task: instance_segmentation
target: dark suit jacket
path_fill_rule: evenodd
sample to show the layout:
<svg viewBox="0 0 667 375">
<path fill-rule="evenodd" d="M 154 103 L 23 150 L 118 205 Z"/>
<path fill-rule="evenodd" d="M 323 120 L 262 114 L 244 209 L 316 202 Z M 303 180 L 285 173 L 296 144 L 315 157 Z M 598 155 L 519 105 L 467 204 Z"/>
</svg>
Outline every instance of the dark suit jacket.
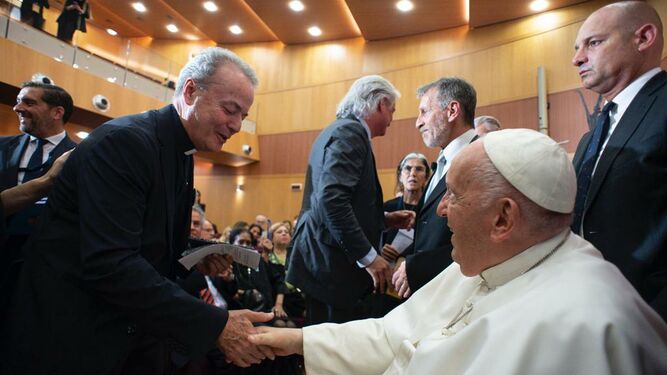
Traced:
<svg viewBox="0 0 667 375">
<path fill-rule="evenodd" d="M 147 336 L 170 342 L 174 350 L 186 354 L 202 354 L 213 346 L 227 319 L 227 311 L 208 305 L 187 293 L 172 281 L 180 270 L 176 260 L 187 242 L 186 210 L 181 218 L 175 216 L 178 208 L 193 204 L 194 192 L 178 174 L 178 160 L 184 150 L 179 148 L 187 136 L 173 106 L 113 120 L 96 129 L 72 154 L 61 173 L 36 231 L 26 247 L 26 259 L 16 299 L 7 324 L 11 359 L 20 363 L 14 373 L 104 374 L 120 364 Z M 184 190 L 187 202 L 176 202 L 178 186 Z M 174 221 L 182 223 L 183 228 L 175 231 Z M 182 168 L 185 174 L 192 169 L 191 164 Z"/>
<path fill-rule="evenodd" d="M 339 119 L 323 130 L 314 143 L 310 154 L 301 213 L 295 232 L 288 267 L 287 281 L 314 298 L 327 304 L 342 308 L 351 308 L 364 296 L 372 290 L 372 279 L 364 269 L 357 266 L 356 262 L 366 256 L 372 246 L 379 251 L 380 238 L 384 223 L 382 192 L 378 179 L 370 141 L 362 124 L 355 119 Z"/>
<path fill-rule="evenodd" d="M 17 185 L 18 171 L 21 158 L 26 149 L 30 139 L 30 135 L 25 134 L 13 136 L 0 137 L 0 192 Z M 76 143 L 66 136 L 52 151 L 49 160 L 54 161 L 64 153 L 76 147 Z M 49 164 L 42 172 L 43 175 L 47 172 L 51 165 Z"/>
<path fill-rule="evenodd" d="M 437 207 L 446 190 L 445 176 L 444 175 L 426 200 L 424 195 L 420 201 L 421 208 L 415 221 L 415 228 L 413 248 L 412 254 L 406 254 L 406 272 L 412 293 L 427 283 L 452 263 L 451 254 L 451 232 L 447 224 L 447 219 L 437 215 Z"/>
<path fill-rule="evenodd" d="M 427 200 L 424 194 L 419 204 L 420 209 L 415 222 L 414 240 L 412 254 L 406 254 L 406 272 L 410 288 L 413 293 L 430 281 L 452 263 L 451 253 L 452 249 L 451 240 L 452 233 L 447 225 L 447 219 L 439 216 L 436 211 L 439 203 L 446 192 L 446 174 L 441 179 L 431 193 Z M 471 141 L 472 143 L 479 137 L 475 136 Z"/>
<path fill-rule="evenodd" d="M 667 73 L 662 71 L 645 84 L 627 109 L 611 136 L 601 156 L 592 179 L 584 209 L 583 222 L 583 236 L 602 252 L 605 258 L 617 266 L 645 299 L 667 321 Z M 590 131 L 580 140 L 574 159 L 575 170 L 579 170 L 583 155 L 590 140 Z"/>
</svg>

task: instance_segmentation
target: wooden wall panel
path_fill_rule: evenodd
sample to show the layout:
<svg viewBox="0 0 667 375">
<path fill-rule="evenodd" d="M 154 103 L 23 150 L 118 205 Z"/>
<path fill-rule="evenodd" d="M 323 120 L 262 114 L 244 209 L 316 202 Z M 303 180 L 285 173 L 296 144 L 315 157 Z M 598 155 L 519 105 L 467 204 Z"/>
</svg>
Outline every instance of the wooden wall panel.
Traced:
<svg viewBox="0 0 667 375">
<path fill-rule="evenodd" d="M 4 82 L 18 88 L 22 82 L 29 80 L 34 73 L 40 72 L 52 77 L 57 84 L 67 90 L 73 98 L 76 106 L 80 107 L 93 112 L 97 112 L 92 103 L 92 97 L 98 94 L 102 94 L 108 98 L 111 104 L 110 110 L 104 114 L 110 117 L 116 117 L 139 112 L 164 106 L 163 102 L 156 100 L 107 81 L 65 64 L 57 62 L 53 59 L 5 39 L 0 39 L 0 49 L 3 53 L 3 57 L 0 61 L 0 82 Z"/>
<path fill-rule="evenodd" d="M 206 216 L 222 230 L 226 226 L 240 220 L 252 222 L 257 214 L 265 214 L 275 222 L 294 218 L 299 212 L 304 191 L 294 192 L 289 188 L 292 183 L 304 183 L 305 174 L 285 174 L 283 175 L 242 176 L 207 176 L 195 175 L 194 185 L 202 194 L 202 203 L 206 203 Z M 395 183 L 395 170 L 379 170 L 379 177 L 384 193 L 384 200 L 392 199 Z M 236 186 L 240 182 L 244 187 L 242 192 L 236 192 Z"/>
</svg>

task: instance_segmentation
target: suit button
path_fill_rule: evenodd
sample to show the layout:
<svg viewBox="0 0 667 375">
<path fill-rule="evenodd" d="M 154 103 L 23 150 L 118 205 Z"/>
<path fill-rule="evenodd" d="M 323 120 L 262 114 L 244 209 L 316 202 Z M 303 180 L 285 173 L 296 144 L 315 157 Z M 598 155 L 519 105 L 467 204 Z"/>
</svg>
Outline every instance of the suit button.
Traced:
<svg viewBox="0 0 667 375">
<path fill-rule="evenodd" d="M 127 327 L 127 333 L 128 335 L 132 335 L 136 333 L 136 326 L 132 325 L 131 325 Z"/>
</svg>

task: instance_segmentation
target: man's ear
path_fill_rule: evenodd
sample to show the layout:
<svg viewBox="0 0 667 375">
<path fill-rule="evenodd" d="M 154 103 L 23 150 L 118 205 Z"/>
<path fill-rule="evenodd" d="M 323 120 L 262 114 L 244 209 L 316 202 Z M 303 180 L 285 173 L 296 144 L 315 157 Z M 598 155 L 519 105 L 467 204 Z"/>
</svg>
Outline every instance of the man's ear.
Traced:
<svg viewBox="0 0 667 375">
<path fill-rule="evenodd" d="M 658 28 L 653 24 L 649 24 L 643 25 L 635 31 L 635 36 L 637 43 L 637 48 L 639 52 L 643 51 L 651 47 L 655 42 L 658 36 Z"/>
<path fill-rule="evenodd" d="M 64 107 L 60 106 L 55 106 L 51 108 L 51 112 L 53 120 L 58 121 L 63 121 L 64 117 L 65 110 Z"/>
<path fill-rule="evenodd" d="M 184 100 L 187 105 L 193 105 L 193 104 L 195 100 L 196 94 L 199 89 L 197 85 L 192 78 L 188 78 L 185 82 L 183 88 L 183 96 Z"/>
<path fill-rule="evenodd" d="M 452 122 L 457 118 L 462 115 L 462 110 L 461 105 L 458 101 L 454 100 L 452 100 L 447 106 L 446 111 L 448 118 L 448 122 Z"/>
<path fill-rule="evenodd" d="M 506 197 L 498 200 L 498 201 L 494 207 L 497 213 L 492 224 L 491 233 L 491 239 L 495 242 L 501 242 L 507 239 L 514 230 L 517 223 L 519 212 L 519 206 L 514 200 L 508 197 Z"/>
</svg>

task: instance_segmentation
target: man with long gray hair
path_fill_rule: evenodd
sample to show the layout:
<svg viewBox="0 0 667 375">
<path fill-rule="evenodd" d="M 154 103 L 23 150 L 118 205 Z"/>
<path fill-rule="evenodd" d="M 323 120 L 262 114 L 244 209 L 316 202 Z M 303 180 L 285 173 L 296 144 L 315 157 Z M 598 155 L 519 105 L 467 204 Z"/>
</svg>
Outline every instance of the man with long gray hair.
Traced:
<svg viewBox="0 0 667 375">
<path fill-rule="evenodd" d="M 219 151 L 225 141 L 237 132 L 253 101 L 257 80 L 253 69 L 230 51 L 220 48 L 211 48 L 203 51 L 184 67 L 180 75 L 172 104 L 160 109 L 111 120 L 97 129 L 77 147 L 65 166 L 34 235 L 27 246 L 25 267 L 6 325 L 9 334 L 3 335 L 3 360 L 11 374 L 164 374 L 170 357 L 197 357 L 217 345 L 225 354 L 227 360 L 241 366 L 257 363 L 273 352 L 248 343 L 247 335 L 253 329 L 252 322 L 270 320 L 272 315 L 245 311 L 228 311 L 205 303 L 185 292 L 177 283 L 190 275 L 176 260 L 187 245 L 191 207 L 194 201 L 192 154 L 197 151 Z M 230 267 L 230 259 L 219 256 L 209 256 L 196 266 L 199 273 L 214 275 Z"/>
<path fill-rule="evenodd" d="M 383 291 L 391 274 L 390 264 L 379 255 L 381 233 L 385 227 L 410 227 L 414 218 L 414 212 L 405 210 L 384 215 L 382 192 L 378 179 L 370 139 L 384 135 L 392 120 L 396 100 L 400 95 L 390 82 L 379 76 L 373 75 L 360 78 L 355 82 L 338 106 L 337 119 L 320 133 L 314 143 L 310 154 L 301 213 L 296 229 L 288 268 L 287 281 L 306 292 L 307 323 L 344 322 L 364 317 L 362 299 L 374 289 Z"/>
</svg>

